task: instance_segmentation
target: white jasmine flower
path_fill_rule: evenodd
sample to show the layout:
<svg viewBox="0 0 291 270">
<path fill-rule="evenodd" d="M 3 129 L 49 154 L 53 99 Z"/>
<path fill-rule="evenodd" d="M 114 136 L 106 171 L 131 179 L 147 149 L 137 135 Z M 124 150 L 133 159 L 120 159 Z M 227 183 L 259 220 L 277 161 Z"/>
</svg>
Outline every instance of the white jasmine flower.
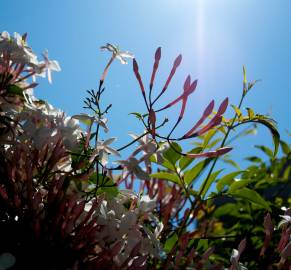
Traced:
<svg viewBox="0 0 291 270">
<path fill-rule="evenodd" d="M 91 116 L 87 114 L 83 113 L 82 114 L 74 115 L 71 117 L 78 120 L 84 124 L 86 124 L 88 126 L 92 125 L 94 122 L 99 124 L 104 130 L 107 133 L 109 130 L 106 124 L 107 123 L 107 119 L 102 117 L 103 118 L 99 118 L 95 116 Z"/>
<path fill-rule="evenodd" d="M 114 149 L 109 146 L 112 143 L 117 139 L 115 138 L 111 138 L 104 141 L 101 141 L 97 142 L 97 144 L 96 148 L 93 152 L 92 157 L 91 155 L 90 162 L 91 162 L 98 156 L 99 159 L 102 165 L 106 165 L 108 162 L 108 155 L 111 154 L 116 156 L 120 156 L 120 154 Z"/>
<path fill-rule="evenodd" d="M 112 53 L 112 57 L 115 58 L 117 58 L 121 63 L 122 64 L 127 64 L 127 62 L 126 58 L 134 58 L 134 55 L 131 53 L 127 51 L 121 51 L 118 46 L 108 43 L 104 46 L 101 46 L 101 50 L 106 50 Z"/>
<path fill-rule="evenodd" d="M 117 162 L 121 164 L 125 167 L 126 171 L 130 174 L 133 174 L 140 179 L 147 180 L 151 179 L 150 178 L 149 174 L 144 171 L 139 165 L 140 161 L 133 157 L 128 158 L 130 159 L 124 160 L 120 160 Z"/>
<path fill-rule="evenodd" d="M 43 53 L 44 61 L 39 62 L 38 66 L 37 75 L 43 77 L 47 76 L 49 83 L 52 83 L 52 77 L 51 75 L 52 71 L 56 71 L 57 72 L 61 71 L 60 65 L 59 65 L 58 61 L 54 60 L 49 60 L 48 55 L 48 50 L 47 50 Z"/>
</svg>

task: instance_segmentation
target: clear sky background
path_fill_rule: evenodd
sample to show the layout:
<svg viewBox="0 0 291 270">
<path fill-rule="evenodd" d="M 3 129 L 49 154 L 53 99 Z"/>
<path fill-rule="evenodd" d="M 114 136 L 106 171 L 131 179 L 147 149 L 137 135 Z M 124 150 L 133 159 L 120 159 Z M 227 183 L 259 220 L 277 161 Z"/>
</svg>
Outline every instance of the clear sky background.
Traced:
<svg viewBox="0 0 291 270">
<path fill-rule="evenodd" d="M 101 74 L 111 54 L 99 51 L 99 47 L 108 42 L 119 45 L 123 50 L 129 50 L 136 55 L 144 82 L 147 86 L 151 73 L 154 52 L 158 46 L 162 46 L 162 58 L 160 68 L 157 75 L 155 92 L 159 91 L 165 80 L 174 59 L 181 52 L 183 56 L 183 61 L 161 105 L 181 94 L 184 78 L 190 73 L 192 77 L 199 80 L 197 91 L 190 98 L 184 121 L 178 131 L 181 134 L 192 126 L 211 99 L 215 99 L 219 103 L 228 95 L 232 104 L 237 104 L 242 90 L 242 66 L 246 64 L 248 80 L 259 79 L 263 80 L 256 85 L 246 100 L 245 107 L 250 107 L 260 114 L 270 113 L 277 122 L 283 138 L 289 139 L 284 130 L 291 129 L 291 1 L 286 0 L 130 0 L 15 0 L 1 0 L 0 31 L 6 30 L 10 32 L 29 33 L 28 42 L 39 55 L 47 47 L 52 59 L 58 60 L 62 68 L 62 72 L 53 74 L 53 84 L 49 85 L 45 80 L 41 81 L 35 92 L 38 97 L 45 98 L 56 107 L 60 108 L 72 115 L 83 111 L 82 104 L 86 89 L 96 88 Z M 122 65 L 116 62 L 112 65 L 105 85 L 107 89 L 104 98 L 104 103 L 114 103 L 109 119 L 110 135 L 120 137 L 116 146 L 120 146 L 129 140 L 127 132 L 141 132 L 137 121 L 127 113 L 145 110 L 139 88 L 132 71 L 132 65 Z M 272 141 L 266 129 L 259 129 L 259 134 L 243 139 L 232 153 L 239 160 L 244 156 L 258 153 L 253 144 L 265 144 L 271 147 Z M 179 108 L 169 111 L 169 117 L 174 117 Z"/>
</svg>

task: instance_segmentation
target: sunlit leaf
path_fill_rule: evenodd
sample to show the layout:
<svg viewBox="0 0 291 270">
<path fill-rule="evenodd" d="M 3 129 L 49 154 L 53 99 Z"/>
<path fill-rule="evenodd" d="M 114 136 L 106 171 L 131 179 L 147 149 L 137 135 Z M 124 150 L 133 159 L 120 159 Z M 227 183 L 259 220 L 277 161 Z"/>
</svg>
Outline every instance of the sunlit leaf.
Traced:
<svg viewBox="0 0 291 270">
<path fill-rule="evenodd" d="M 151 177 L 163 180 L 168 180 L 172 182 L 180 185 L 181 183 L 179 178 L 176 174 L 167 172 L 158 172 L 150 175 Z"/>
<path fill-rule="evenodd" d="M 272 134 L 274 147 L 273 156 L 274 158 L 277 155 L 278 151 L 279 144 L 280 140 L 280 135 L 273 123 L 271 121 L 263 119 L 258 119 L 257 122 L 265 126 L 270 130 L 271 134 Z"/>
<path fill-rule="evenodd" d="M 250 108 L 246 108 L 248 112 L 248 115 L 250 119 L 253 119 L 255 115 L 254 111 Z"/>
<path fill-rule="evenodd" d="M 241 179 L 237 181 L 233 181 L 230 185 L 228 192 L 235 192 L 235 191 L 247 186 L 247 185 L 253 181 L 254 180 L 246 179 Z"/>
<path fill-rule="evenodd" d="M 183 170 L 189 166 L 194 160 L 193 158 L 190 158 L 186 156 L 184 156 L 180 159 L 179 164 L 179 166 L 181 170 Z M 201 147 L 197 147 L 188 152 L 188 153 L 192 153 L 194 154 L 199 153 L 204 149 Z"/>
<path fill-rule="evenodd" d="M 233 172 L 226 175 L 221 178 L 217 181 L 216 187 L 219 192 L 221 192 L 224 188 L 225 186 L 229 186 L 234 182 L 234 178 L 242 173 L 244 171 L 235 171 L 237 172 Z"/>
<path fill-rule="evenodd" d="M 184 176 L 184 180 L 185 182 L 188 186 L 192 184 L 197 178 L 198 177 L 200 176 L 203 171 L 207 166 L 210 163 L 211 159 L 206 159 L 202 161 L 201 161 L 194 166 L 194 167 L 189 170 L 185 172 Z"/>
<path fill-rule="evenodd" d="M 165 151 L 163 155 L 165 159 L 167 159 L 170 163 L 174 164 L 178 161 L 181 156 L 178 152 L 182 152 L 182 149 L 180 145 L 174 142 L 172 144 L 171 142 L 171 147 Z"/>
<path fill-rule="evenodd" d="M 201 197 L 204 197 L 214 181 L 215 181 L 217 177 L 223 169 L 221 169 L 211 174 L 209 178 L 204 180 L 204 181 L 201 185 L 199 192 L 200 195 L 201 193 Z"/>
</svg>

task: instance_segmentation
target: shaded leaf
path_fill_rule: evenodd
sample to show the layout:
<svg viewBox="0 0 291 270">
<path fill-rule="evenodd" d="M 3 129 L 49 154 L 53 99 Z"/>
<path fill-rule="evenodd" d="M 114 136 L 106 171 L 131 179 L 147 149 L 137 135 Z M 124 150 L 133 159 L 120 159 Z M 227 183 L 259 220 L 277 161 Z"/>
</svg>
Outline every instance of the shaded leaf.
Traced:
<svg viewBox="0 0 291 270">
<path fill-rule="evenodd" d="M 246 200 L 250 202 L 266 209 L 271 212 L 271 209 L 268 203 L 255 191 L 245 187 L 238 190 L 229 191 L 228 194 L 229 194 L 236 198 Z"/>
</svg>

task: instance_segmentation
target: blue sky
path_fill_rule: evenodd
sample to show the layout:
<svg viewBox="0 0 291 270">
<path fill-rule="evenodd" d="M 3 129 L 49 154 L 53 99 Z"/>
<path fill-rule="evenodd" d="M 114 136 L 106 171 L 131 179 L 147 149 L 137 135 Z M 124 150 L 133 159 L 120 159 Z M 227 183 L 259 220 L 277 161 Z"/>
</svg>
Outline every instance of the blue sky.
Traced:
<svg viewBox="0 0 291 270">
<path fill-rule="evenodd" d="M 251 107 L 260 114 L 270 113 L 277 122 L 283 138 L 287 139 L 285 129 L 291 130 L 290 123 L 291 79 L 291 1 L 285 0 L 157 0 L 138 1 L 134 0 L 61 0 L 39 1 L 35 0 L 19 1 L 3 0 L 1 4 L 0 31 L 6 30 L 10 32 L 29 33 L 28 42 L 39 55 L 47 47 L 52 59 L 57 59 L 62 67 L 62 73 L 54 74 L 52 86 L 43 79 L 35 92 L 37 96 L 46 99 L 56 107 L 63 109 L 69 114 L 81 113 L 86 89 L 96 88 L 101 74 L 110 56 L 107 52 L 100 52 L 99 47 L 108 42 L 119 45 L 122 49 L 131 51 L 137 58 L 144 81 L 147 86 L 150 77 L 154 52 L 158 46 L 162 46 L 162 58 L 156 81 L 156 93 L 164 82 L 174 59 L 180 52 L 183 56 L 183 61 L 171 85 L 162 101 L 165 103 L 180 94 L 185 77 L 189 74 L 199 80 L 197 91 L 190 98 L 184 121 L 178 131 L 182 134 L 193 125 L 206 105 L 214 98 L 219 104 L 227 95 L 233 104 L 237 103 L 242 90 L 242 66 L 246 64 L 248 80 L 262 79 L 252 91 L 246 100 L 245 107 Z M 136 120 L 127 114 L 136 111 L 146 111 L 130 64 L 125 66 L 115 62 L 109 72 L 104 99 L 104 104 L 113 103 L 113 108 L 109 117 L 110 136 L 116 136 L 121 140 L 115 146 L 120 146 L 129 139 L 126 133 L 142 131 Z M 244 139 L 239 143 L 233 153 L 238 159 L 250 153 L 255 154 L 254 144 L 265 144 L 271 147 L 271 138 L 265 129 L 259 129 L 259 133 L 255 136 Z M 178 109 L 169 112 L 170 117 L 174 116 Z"/>
</svg>

